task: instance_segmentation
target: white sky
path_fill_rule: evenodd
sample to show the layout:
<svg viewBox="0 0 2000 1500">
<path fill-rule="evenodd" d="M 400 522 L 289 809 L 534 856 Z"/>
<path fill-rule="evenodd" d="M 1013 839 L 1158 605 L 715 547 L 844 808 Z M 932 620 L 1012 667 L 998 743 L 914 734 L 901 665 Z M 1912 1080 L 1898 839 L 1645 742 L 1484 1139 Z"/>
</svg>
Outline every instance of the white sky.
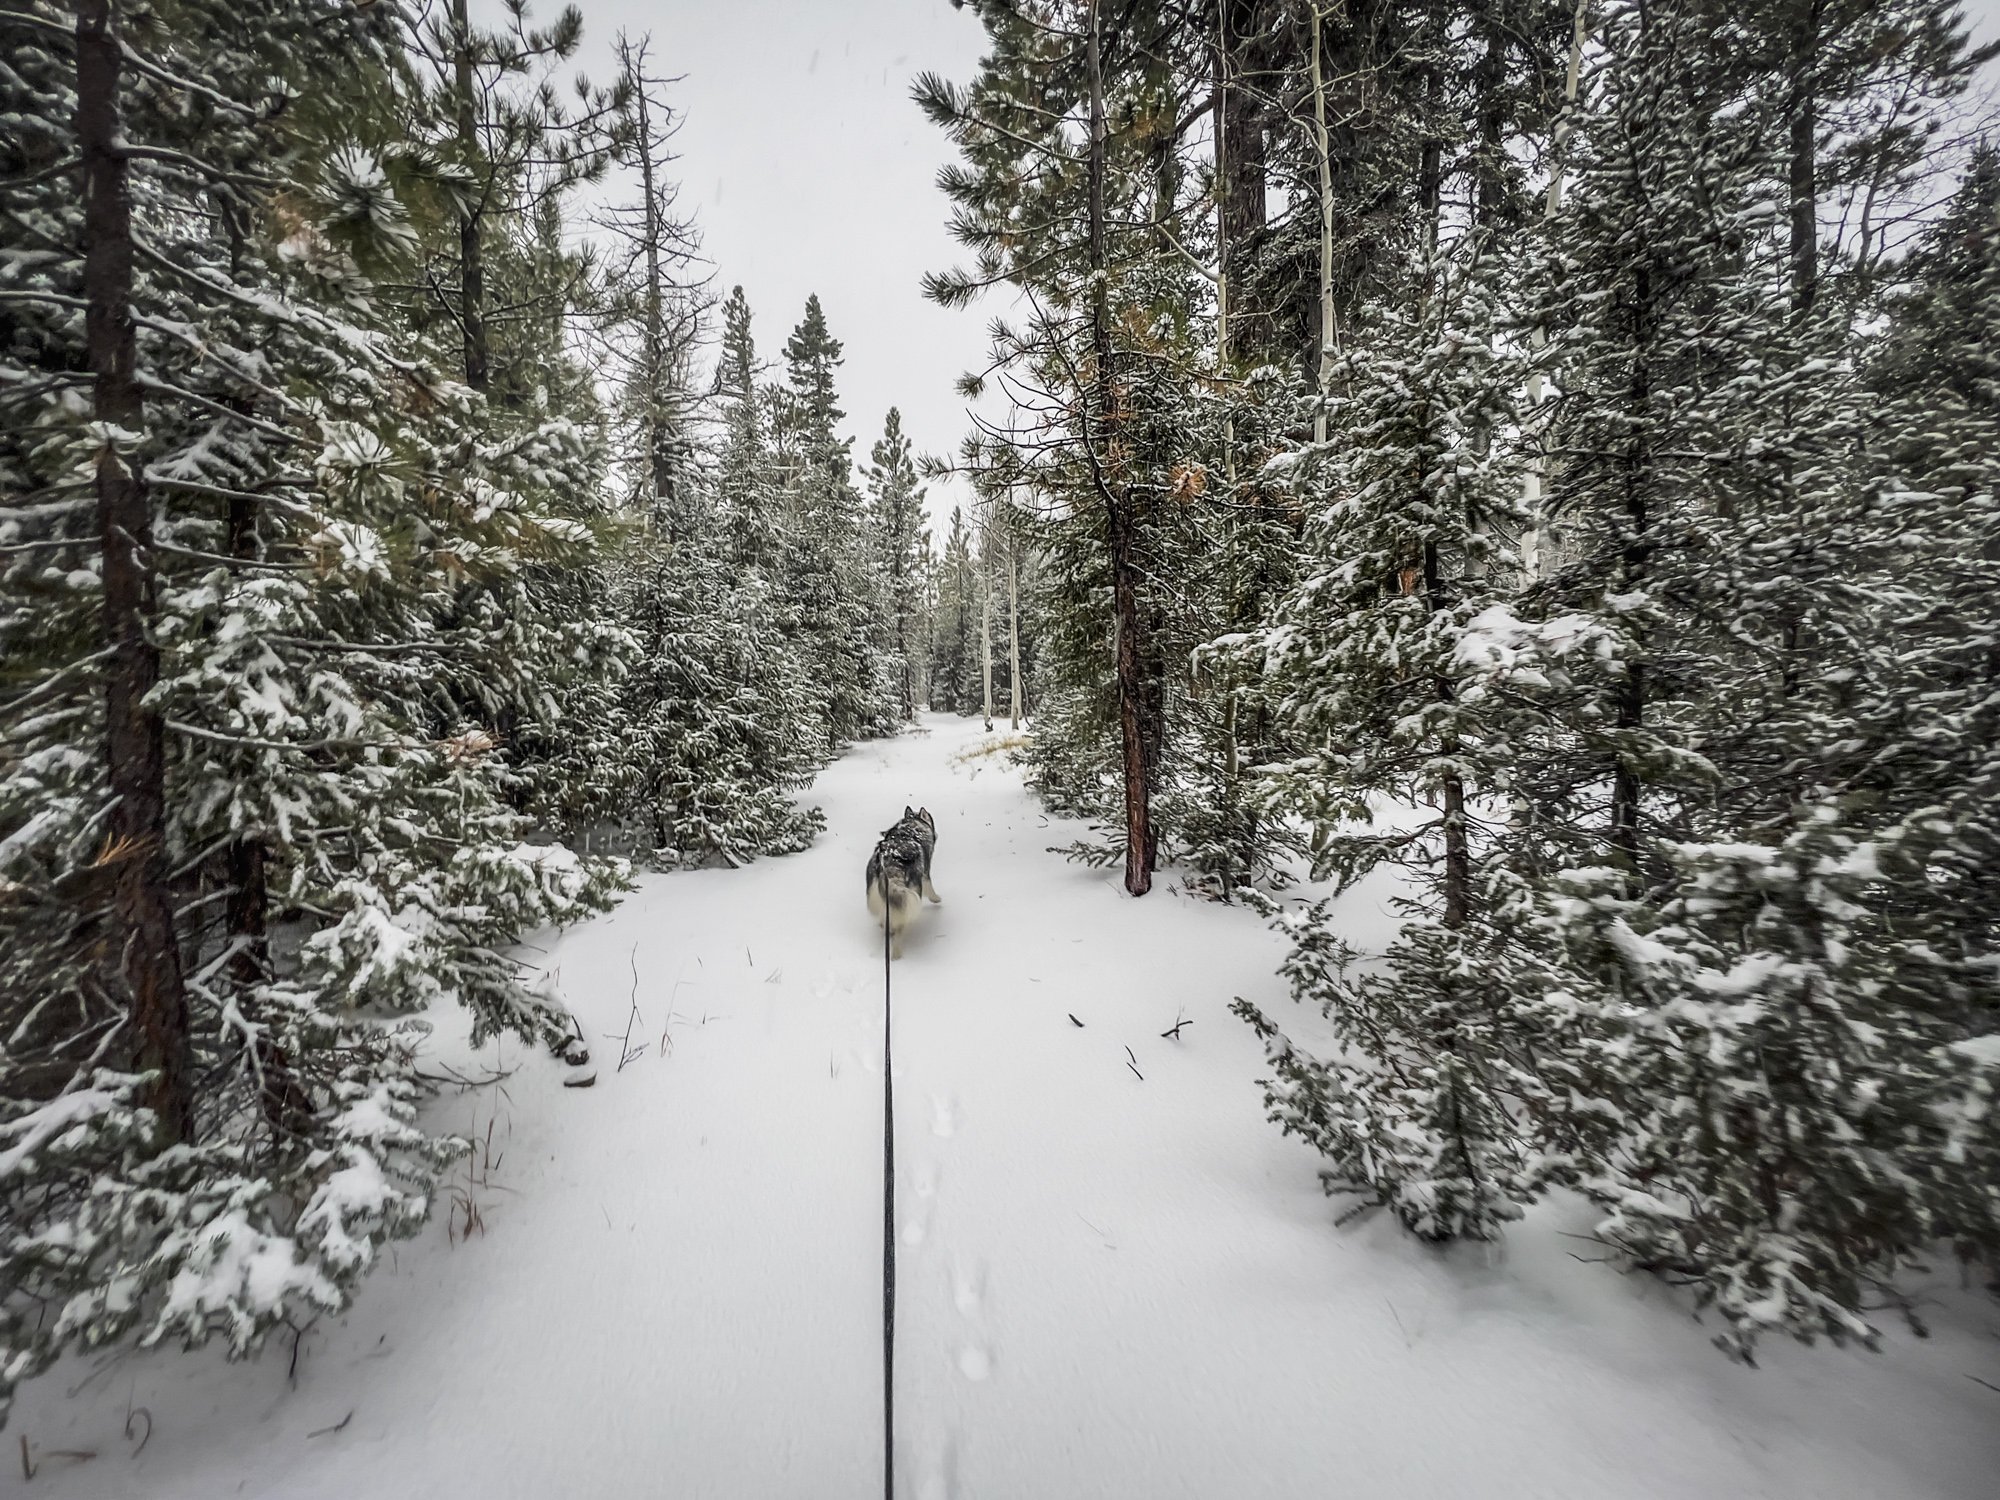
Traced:
<svg viewBox="0 0 2000 1500">
<path fill-rule="evenodd" d="M 597 82 L 612 77 L 611 44 L 618 31 L 653 34 L 653 71 L 683 79 L 666 90 L 684 119 L 676 144 L 683 206 L 698 218 L 717 299 L 741 283 L 750 303 L 761 358 L 775 366 L 810 294 L 818 293 L 833 335 L 845 344 L 839 388 L 857 461 L 863 464 L 893 404 L 918 451 L 953 457 L 969 423 L 953 382 L 983 361 L 990 308 L 947 313 L 922 297 L 919 278 L 962 258 L 944 225 L 949 206 L 933 185 L 937 169 L 953 155 L 945 137 L 909 100 L 910 82 L 925 69 L 969 81 L 983 52 L 983 30 L 973 16 L 941 0 L 580 0 L 586 22 L 580 66 Z M 966 494 L 955 482 L 931 487 L 938 538 L 953 502 Z M 544 24 L 557 14 L 557 0 L 538 0 L 530 14 Z"/>
<path fill-rule="evenodd" d="M 652 34 L 655 69 L 682 79 L 668 91 L 683 120 L 676 171 L 685 186 L 682 202 L 699 220 L 718 298 L 741 283 L 751 304 L 761 355 L 774 365 L 811 292 L 819 295 L 833 333 L 846 345 L 840 389 L 857 460 L 864 463 L 889 407 L 898 406 L 918 451 L 953 457 L 969 423 L 954 380 L 985 361 L 985 325 L 1000 303 L 947 313 L 921 297 L 921 274 L 958 263 L 962 253 L 944 230 L 948 206 L 934 186 L 935 171 L 952 156 L 944 136 L 909 102 L 909 82 L 925 69 L 968 81 L 983 50 L 983 31 L 973 16 L 943 0 L 581 0 L 586 22 L 581 66 L 598 82 L 611 78 L 611 42 L 619 30 Z M 1966 9 L 1981 40 L 2000 38 L 2000 0 L 1968 0 Z M 932 509 L 941 542 L 943 518 L 966 492 L 952 482 L 933 486 Z M 534 19 L 552 20 L 559 0 L 537 0 Z"/>
</svg>

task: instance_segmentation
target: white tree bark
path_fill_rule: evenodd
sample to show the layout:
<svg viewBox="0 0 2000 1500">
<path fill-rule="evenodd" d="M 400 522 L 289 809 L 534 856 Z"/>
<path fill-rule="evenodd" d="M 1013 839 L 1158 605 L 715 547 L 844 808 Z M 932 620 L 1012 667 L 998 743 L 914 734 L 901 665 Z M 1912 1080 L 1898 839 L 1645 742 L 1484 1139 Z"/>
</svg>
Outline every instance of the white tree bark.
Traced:
<svg viewBox="0 0 2000 1500">
<path fill-rule="evenodd" d="M 981 643 L 984 723 L 988 732 L 992 729 L 993 701 L 991 630 L 992 605 L 990 572 L 992 532 L 990 520 L 981 525 L 979 570 L 981 609 Z"/>
<path fill-rule="evenodd" d="M 1017 539 L 1010 530 L 1007 544 L 1009 653 L 1011 700 L 1010 727 L 1019 730 L 1022 721 L 1024 697 L 1020 651 L 1018 595 Z"/>
</svg>

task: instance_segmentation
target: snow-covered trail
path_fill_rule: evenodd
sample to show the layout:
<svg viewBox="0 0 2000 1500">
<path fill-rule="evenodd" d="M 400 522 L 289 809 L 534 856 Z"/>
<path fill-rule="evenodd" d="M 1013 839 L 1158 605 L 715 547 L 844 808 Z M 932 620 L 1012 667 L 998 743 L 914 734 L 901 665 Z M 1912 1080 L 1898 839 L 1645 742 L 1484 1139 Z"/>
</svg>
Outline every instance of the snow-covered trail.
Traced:
<svg viewBox="0 0 2000 1500">
<path fill-rule="evenodd" d="M 1773 1347 L 1761 1372 L 1729 1366 L 1664 1288 L 1577 1260 L 1560 1210 L 1539 1213 L 1501 1249 L 1427 1250 L 1382 1222 L 1336 1229 L 1310 1154 L 1262 1119 L 1257 1042 L 1225 1009 L 1236 993 L 1283 1011 L 1278 941 L 1251 916 L 1193 899 L 1166 881 L 1144 902 L 1045 851 L 1078 831 L 1045 815 L 973 723 L 934 716 L 925 733 L 856 749 L 815 785 L 830 828 L 811 852 L 742 869 L 651 877 L 612 915 L 548 941 L 545 956 L 596 1047 L 597 1085 L 565 1091 L 560 1064 L 514 1047 L 455 1062 L 516 1067 L 503 1086 L 446 1097 L 441 1122 L 491 1139 L 491 1166 L 457 1178 L 485 1227 L 454 1245 L 457 1208 L 373 1278 L 350 1316 L 304 1337 L 294 1379 L 282 1342 L 252 1366 L 156 1354 L 61 1370 L 27 1390 L 12 1423 L 43 1463 L 27 1494 L 72 1497 L 634 1497 L 831 1500 L 879 1494 L 880 949 L 861 902 L 861 868 L 874 837 L 911 802 L 937 815 L 939 892 L 895 969 L 899 1159 L 898 1467 L 910 1500 L 1254 1500 L 1307 1495 L 1701 1500 L 1738 1496 L 1989 1500 L 2000 1464 L 2000 1316 L 1957 1298 L 1928 1344 L 1895 1334 L 1883 1356 Z M 1379 900 L 1364 889 L 1345 908 L 1363 937 L 1384 930 Z M 143 1451 L 120 1432 L 134 1407 L 152 1419 Z M 617 1068 L 635 994 L 634 1060 Z"/>
</svg>

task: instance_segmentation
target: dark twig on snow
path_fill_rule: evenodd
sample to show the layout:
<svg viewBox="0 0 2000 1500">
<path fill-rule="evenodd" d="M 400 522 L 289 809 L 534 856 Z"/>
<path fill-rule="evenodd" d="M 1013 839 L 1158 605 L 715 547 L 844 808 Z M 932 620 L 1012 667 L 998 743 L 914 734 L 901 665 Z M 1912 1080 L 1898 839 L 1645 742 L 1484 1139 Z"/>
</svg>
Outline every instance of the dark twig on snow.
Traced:
<svg viewBox="0 0 2000 1500">
<path fill-rule="evenodd" d="M 638 984 L 635 943 L 629 957 L 632 977 L 631 1002 L 627 1025 L 621 1044 L 621 1058 L 617 1071 L 622 1072 L 623 1067 L 643 1053 L 646 1044 L 642 1041 L 635 1050 L 630 1043 L 633 1027 L 641 1020 L 636 1001 Z"/>
<path fill-rule="evenodd" d="M 1975 1375 L 1968 1374 L 1967 1378 L 1988 1389 L 2000 1393 L 2000 1384 L 1993 1383 Z"/>
<path fill-rule="evenodd" d="M 130 1456 L 136 1458 L 150 1440 L 154 1423 L 150 1409 L 142 1408 L 128 1408 L 123 1429 L 124 1435 L 129 1442 L 133 1437 L 133 1426 L 135 1418 L 143 1417 L 145 1421 L 145 1428 Z"/>
<path fill-rule="evenodd" d="M 41 1466 L 31 1461 L 29 1439 L 22 1433 L 20 1440 L 21 1465 L 25 1481 L 33 1481 Z M 52 1458 L 83 1462 L 94 1459 L 97 1455 L 95 1451 L 58 1449 L 44 1451 L 43 1461 Z"/>
<path fill-rule="evenodd" d="M 1081 1022 L 1073 1013 L 1066 1013 L 1073 1025 L 1079 1028 L 1083 1028 L 1085 1023 Z"/>
<path fill-rule="evenodd" d="M 470 1077 L 449 1065 L 441 1064 L 437 1073 L 415 1070 L 415 1076 L 428 1082 L 438 1085 L 452 1084 L 463 1090 L 492 1086 L 509 1078 L 519 1069 L 489 1070 L 484 1076 Z"/>
<path fill-rule="evenodd" d="M 1410 1335 L 1404 1326 L 1397 1311 L 1387 1297 L 1384 1297 L 1385 1306 L 1387 1306 L 1402 1336 L 1407 1348 L 1412 1346 Z"/>
<path fill-rule="evenodd" d="M 302 1340 L 316 1326 L 317 1317 L 302 1325 L 287 1323 L 293 1333 L 288 1367 L 287 1380 L 290 1387 L 296 1388 L 296 1378 Z"/>
<path fill-rule="evenodd" d="M 351 1408 L 339 1423 L 307 1433 L 308 1440 L 340 1431 L 344 1429 L 351 1422 L 354 1412 Z"/>
<path fill-rule="evenodd" d="M 1177 1007 L 1177 1020 L 1171 1027 L 1159 1034 L 1164 1038 L 1179 1040 L 1181 1031 L 1185 1026 L 1193 1024 L 1192 1019 L 1185 1017 L 1180 1008 Z"/>
<path fill-rule="evenodd" d="M 1127 1046 L 1128 1066 L 1140 1080 L 1144 1082 L 1144 1076 L 1136 1066 L 1136 1058 L 1129 1046 Z"/>
</svg>

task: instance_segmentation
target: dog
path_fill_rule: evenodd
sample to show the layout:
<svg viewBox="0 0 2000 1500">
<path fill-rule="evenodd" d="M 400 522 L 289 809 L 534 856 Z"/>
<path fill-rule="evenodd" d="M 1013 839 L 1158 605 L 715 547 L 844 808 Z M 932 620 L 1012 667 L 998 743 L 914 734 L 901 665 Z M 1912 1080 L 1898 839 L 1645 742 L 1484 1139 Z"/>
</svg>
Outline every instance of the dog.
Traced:
<svg viewBox="0 0 2000 1500">
<path fill-rule="evenodd" d="M 887 924 L 892 957 L 902 957 L 902 935 L 912 924 L 925 898 L 934 903 L 942 902 L 931 880 L 931 863 L 936 841 L 935 821 L 927 809 L 905 807 L 903 817 L 881 836 L 866 866 L 867 909 L 878 924 Z"/>
</svg>

